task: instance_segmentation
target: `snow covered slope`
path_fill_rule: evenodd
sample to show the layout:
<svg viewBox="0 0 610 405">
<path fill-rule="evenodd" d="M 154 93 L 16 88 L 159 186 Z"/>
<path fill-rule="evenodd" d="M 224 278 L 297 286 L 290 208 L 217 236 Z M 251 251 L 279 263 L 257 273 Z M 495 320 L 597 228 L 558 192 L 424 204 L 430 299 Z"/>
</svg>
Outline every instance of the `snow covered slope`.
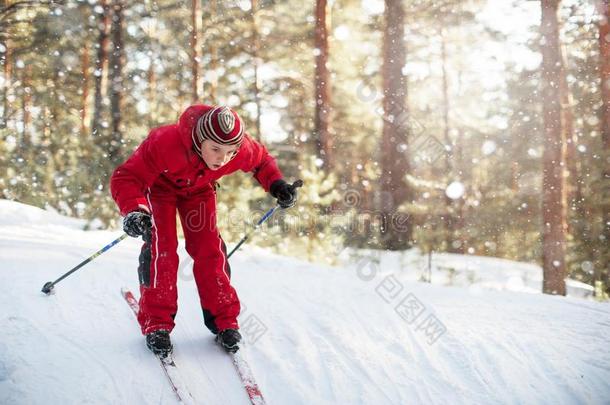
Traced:
<svg viewBox="0 0 610 405">
<path fill-rule="evenodd" d="M 246 307 L 240 321 L 248 342 L 247 350 L 260 387 L 269 404 L 377 404 L 516 403 L 597 404 L 610 403 L 610 306 L 581 299 L 441 286 L 416 282 L 390 266 L 376 266 L 366 260 L 347 268 L 330 268 L 318 266 L 247 247 L 231 258 L 234 282 Z M 136 268 L 140 241 L 127 239 L 57 286 L 55 294 L 48 297 L 39 292 L 44 282 L 54 279 L 119 235 L 119 232 L 80 232 L 72 220 L 12 202 L 0 201 L 0 392 L 1 404 L 94 404 L 175 403 L 175 399 L 155 359 L 148 354 L 132 314 L 118 292 L 123 284 L 138 294 Z M 173 337 L 179 366 L 195 398 L 204 404 L 248 404 L 231 364 L 213 343 L 211 334 L 204 328 L 192 275 L 184 265 L 179 276 L 180 308 Z"/>
<path fill-rule="evenodd" d="M 542 267 L 536 264 L 520 262 L 490 257 L 435 252 L 429 256 L 422 254 L 417 248 L 399 252 L 383 252 L 368 250 L 360 250 L 344 249 L 341 253 L 340 257 L 345 264 L 357 266 L 364 261 L 372 261 L 379 269 L 389 269 L 393 272 L 398 272 L 407 279 L 413 281 L 428 281 L 434 284 L 500 291 L 510 291 L 534 293 L 540 294 L 542 290 L 543 276 Z M 587 284 L 571 279 L 567 279 L 566 283 L 568 296 L 593 298 L 594 288 Z"/>
</svg>

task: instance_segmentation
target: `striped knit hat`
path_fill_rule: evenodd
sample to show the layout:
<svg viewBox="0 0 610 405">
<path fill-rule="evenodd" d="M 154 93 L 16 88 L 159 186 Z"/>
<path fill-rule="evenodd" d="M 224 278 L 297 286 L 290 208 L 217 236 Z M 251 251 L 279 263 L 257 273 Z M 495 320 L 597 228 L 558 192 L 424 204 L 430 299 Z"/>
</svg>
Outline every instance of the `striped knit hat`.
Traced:
<svg viewBox="0 0 610 405">
<path fill-rule="evenodd" d="M 204 139 L 208 139 L 220 144 L 227 145 L 237 145 L 241 143 L 244 133 L 242 121 L 236 112 L 225 106 L 217 106 L 208 111 L 199 118 L 196 125 L 194 133 L 199 141 L 195 144 L 201 145 Z"/>
</svg>

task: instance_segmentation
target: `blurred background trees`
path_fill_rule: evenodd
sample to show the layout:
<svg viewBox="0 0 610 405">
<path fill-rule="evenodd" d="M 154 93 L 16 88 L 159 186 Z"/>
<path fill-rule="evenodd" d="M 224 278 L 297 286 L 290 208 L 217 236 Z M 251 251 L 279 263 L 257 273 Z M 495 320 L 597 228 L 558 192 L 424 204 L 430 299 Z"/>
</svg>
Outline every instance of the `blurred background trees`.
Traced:
<svg viewBox="0 0 610 405">
<path fill-rule="evenodd" d="M 608 0 L 473 1 L 373 1 L 345 0 L 305 2 L 289 1 L 146 0 L 138 3 L 123 0 L 0 1 L 0 196 L 90 220 L 90 227 L 116 226 L 118 214 L 108 192 L 108 179 L 114 167 L 126 158 L 152 127 L 175 122 L 183 110 L 193 102 L 227 104 L 239 110 L 252 136 L 266 144 L 288 177 L 306 179 L 299 208 L 278 217 L 254 242 L 314 260 L 331 261 L 339 246 L 399 250 L 408 248 L 485 255 L 540 262 L 545 269 L 545 292 L 564 294 L 563 276 L 569 276 L 606 290 L 610 282 L 610 44 Z M 271 201 L 247 175 L 240 174 L 222 180 L 219 207 L 224 236 L 234 241 Z"/>
</svg>

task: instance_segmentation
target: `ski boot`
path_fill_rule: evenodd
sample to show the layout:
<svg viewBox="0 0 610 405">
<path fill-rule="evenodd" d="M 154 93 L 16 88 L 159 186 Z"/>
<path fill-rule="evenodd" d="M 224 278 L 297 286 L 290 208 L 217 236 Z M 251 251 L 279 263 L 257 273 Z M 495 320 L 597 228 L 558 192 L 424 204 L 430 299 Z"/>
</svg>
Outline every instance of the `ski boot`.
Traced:
<svg viewBox="0 0 610 405">
<path fill-rule="evenodd" d="M 156 355 L 162 358 L 169 356 L 172 352 L 173 348 L 168 331 L 164 330 L 158 330 L 147 334 L 146 337 L 146 344 L 148 348 Z"/>
<path fill-rule="evenodd" d="M 238 345 L 241 340 L 241 335 L 238 330 L 234 329 L 225 329 L 217 334 L 216 340 L 226 351 L 230 353 L 236 353 L 239 349 L 239 345 Z"/>
</svg>

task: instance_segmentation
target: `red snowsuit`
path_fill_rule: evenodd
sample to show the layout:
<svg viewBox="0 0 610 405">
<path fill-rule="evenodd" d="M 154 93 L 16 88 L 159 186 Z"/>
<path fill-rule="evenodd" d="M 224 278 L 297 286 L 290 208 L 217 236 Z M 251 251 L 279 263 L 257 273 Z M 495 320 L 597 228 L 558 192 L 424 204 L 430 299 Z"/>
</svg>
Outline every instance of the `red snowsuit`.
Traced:
<svg viewBox="0 0 610 405">
<path fill-rule="evenodd" d="M 112 196 L 123 215 L 135 210 L 146 210 L 151 214 L 153 226 L 149 237 L 145 236 L 140 258 L 139 274 L 141 298 L 138 319 L 143 335 L 159 329 L 172 330 L 177 309 L 177 291 L 176 286 L 178 265 L 176 219 L 176 208 L 180 216 L 187 251 L 194 261 L 193 272 L 199 295 L 206 326 L 214 333 L 229 328 L 238 328 L 237 317 L 240 311 L 240 303 L 235 290 L 230 283 L 230 268 L 226 258 L 226 248 L 216 226 L 216 196 L 214 184 L 217 179 L 236 171 L 251 172 L 267 192 L 271 184 L 282 177 L 273 157 L 268 154 L 266 148 L 246 135 L 235 157 L 225 165 L 214 171 L 209 169 L 194 149 L 192 132 L 198 118 L 212 107 L 203 105 L 196 105 L 188 108 L 182 115 L 178 123 L 153 129 L 149 135 L 127 160 L 114 171 L 110 184 Z"/>
</svg>

